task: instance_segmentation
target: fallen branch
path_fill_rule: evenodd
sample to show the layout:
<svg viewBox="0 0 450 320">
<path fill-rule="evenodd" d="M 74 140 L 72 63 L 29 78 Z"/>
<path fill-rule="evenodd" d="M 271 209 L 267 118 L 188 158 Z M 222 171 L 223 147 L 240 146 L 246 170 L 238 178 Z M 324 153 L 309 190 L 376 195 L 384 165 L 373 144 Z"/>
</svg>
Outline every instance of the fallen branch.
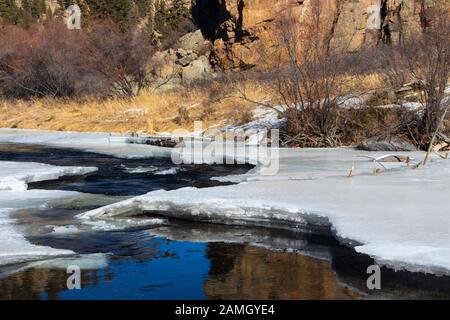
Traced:
<svg viewBox="0 0 450 320">
<path fill-rule="evenodd" d="M 433 148 L 434 143 L 439 133 L 439 131 L 441 127 L 444 122 L 449 106 L 450 105 L 447 105 L 439 121 L 435 132 L 434 133 L 429 146 L 423 162 L 424 167 L 427 163 L 429 158 L 429 156 Z"/>
</svg>

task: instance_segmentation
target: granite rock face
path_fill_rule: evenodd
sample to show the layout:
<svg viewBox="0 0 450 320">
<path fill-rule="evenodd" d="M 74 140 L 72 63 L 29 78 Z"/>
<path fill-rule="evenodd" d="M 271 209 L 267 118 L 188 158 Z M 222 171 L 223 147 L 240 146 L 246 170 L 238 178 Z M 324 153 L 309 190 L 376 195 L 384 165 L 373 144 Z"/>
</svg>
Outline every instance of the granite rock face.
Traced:
<svg viewBox="0 0 450 320">
<path fill-rule="evenodd" d="M 450 0 L 300 0 L 192 0 L 192 10 L 195 21 L 205 34 L 213 43 L 215 51 L 214 62 L 226 69 L 241 68 L 249 68 L 259 63 L 261 47 L 276 46 L 280 24 L 288 16 L 298 23 L 310 17 L 311 7 L 319 4 L 323 21 L 319 32 L 326 32 L 331 46 L 338 46 L 344 43 L 348 45 L 349 50 L 356 50 L 362 47 L 375 45 L 381 41 L 395 43 L 406 34 L 413 34 L 421 30 L 427 22 L 427 11 L 439 2 L 450 9 Z"/>
<path fill-rule="evenodd" d="M 286 22 L 287 17 L 293 21 L 295 26 L 311 19 L 311 9 L 317 5 L 320 9 L 322 21 L 318 32 L 325 34 L 330 47 L 345 44 L 351 51 L 376 45 L 380 42 L 394 43 L 406 35 L 413 35 L 420 32 L 429 22 L 429 11 L 438 4 L 445 10 L 450 10 L 450 0 L 275 0 L 185 0 L 186 5 L 191 9 L 193 20 L 199 30 L 187 34 L 179 39 L 180 47 L 195 54 L 199 57 L 206 56 L 212 65 L 225 69 L 249 69 L 261 63 L 262 51 L 267 48 L 275 48 L 279 46 L 280 36 L 280 25 Z M 182 65 L 187 66 L 195 60 L 196 56 L 183 59 Z M 57 0 L 46 0 L 49 7 L 53 10 L 57 7 Z M 173 0 L 164 0 L 168 2 Z"/>
</svg>

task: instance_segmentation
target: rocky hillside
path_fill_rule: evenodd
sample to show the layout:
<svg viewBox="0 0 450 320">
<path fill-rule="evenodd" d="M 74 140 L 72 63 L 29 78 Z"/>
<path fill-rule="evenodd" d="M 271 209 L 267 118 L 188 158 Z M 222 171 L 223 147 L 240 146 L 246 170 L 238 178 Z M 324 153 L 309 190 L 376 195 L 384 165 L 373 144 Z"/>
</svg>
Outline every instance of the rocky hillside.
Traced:
<svg viewBox="0 0 450 320">
<path fill-rule="evenodd" d="M 276 45 L 277 34 L 280 24 L 289 16 L 299 22 L 309 17 L 308 12 L 314 4 L 320 4 L 323 20 L 321 31 L 326 33 L 330 46 L 346 43 L 352 51 L 365 46 L 373 46 L 380 41 L 389 42 L 396 42 L 406 33 L 418 32 L 428 24 L 427 11 L 437 3 L 445 3 L 450 9 L 450 0 L 275 0 L 178 0 L 190 10 L 195 27 L 199 29 L 209 43 L 212 50 L 205 55 L 213 65 L 225 69 L 250 68 L 258 64 L 259 55 L 261 47 L 268 47 Z M 127 8 L 129 2 L 139 3 L 140 11 L 148 13 L 140 15 L 141 19 L 148 19 L 149 12 L 154 15 L 155 8 L 163 3 L 170 4 L 177 0 L 143 0 L 138 2 L 128 0 L 113 0 Z M 62 5 L 72 1 L 60 0 L 45 0 L 48 7 L 54 12 Z M 81 6 L 87 7 L 95 5 L 96 0 L 77 0 Z M 185 65 L 188 60 L 196 60 L 195 55 L 182 61 L 180 65 Z M 379 11 L 369 10 L 370 6 L 379 6 Z M 183 51 L 179 54 L 182 58 L 187 55 Z M 147 10 L 141 9 L 144 6 L 154 8 Z M 152 26 L 159 35 L 158 26 Z M 171 60 L 177 59 L 172 55 Z M 22 0 L 15 0 L 20 4 Z"/>
<path fill-rule="evenodd" d="M 438 2 L 443 3 L 450 9 L 450 0 L 301 0 L 193 0 L 193 15 L 197 24 L 213 42 L 219 63 L 225 68 L 250 67 L 257 63 L 258 55 L 258 49 L 262 42 L 266 47 L 273 44 L 279 23 L 289 15 L 300 21 L 306 17 L 308 11 L 312 4 L 320 2 L 325 20 L 323 31 L 329 33 L 329 39 L 331 43 L 349 43 L 350 49 L 355 49 L 376 44 L 378 41 L 395 42 L 405 33 L 418 32 L 427 25 L 427 11 Z M 377 28 L 368 28 L 368 19 L 377 20 L 381 23 Z M 374 13 L 367 10 L 372 5 L 378 5 L 380 10 Z"/>
<path fill-rule="evenodd" d="M 277 47 L 280 25 L 290 18 L 297 24 L 307 19 L 311 19 L 311 7 L 319 4 L 321 12 L 321 30 L 325 35 L 330 47 L 344 44 L 351 50 L 374 46 L 381 42 L 394 43 L 405 36 L 421 32 L 429 23 L 427 14 L 436 4 L 437 0 L 270 0 L 192 0 L 191 5 L 192 18 L 198 30 L 185 36 L 179 41 L 180 49 L 164 51 L 161 58 L 163 67 L 160 74 L 163 82 L 169 79 L 173 83 L 184 83 L 206 77 L 213 68 L 230 69 L 248 69 L 258 65 L 260 61 L 260 53 L 267 48 Z M 450 0 L 439 0 L 446 3 L 447 8 L 450 8 Z"/>
</svg>

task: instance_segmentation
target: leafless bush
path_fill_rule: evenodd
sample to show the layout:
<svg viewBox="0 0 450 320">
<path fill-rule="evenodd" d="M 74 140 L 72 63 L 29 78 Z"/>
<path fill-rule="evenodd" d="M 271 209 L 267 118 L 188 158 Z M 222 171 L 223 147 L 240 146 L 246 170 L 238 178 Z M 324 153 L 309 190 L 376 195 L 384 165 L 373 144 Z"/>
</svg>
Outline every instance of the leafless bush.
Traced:
<svg viewBox="0 0 450 320">
<path fill-rule="evenodd" d="M 191 118 L 190 115 L 189 110 L 185 107 L 179 107 L 177 111 L 178 114 L 174 120 L 175 123 L 179 125 L 185 124 L 189 122 Z"/>
<path fill-rule="evenodd" d="M 418 91 L 418 97 L 423 107 L 423 112 L 417 114 L 416 118 L 408 127 L 412 139 L 416 141 L 419 147 L 425 149 L 429 148 L 436 133 L 442 125 L 450 103 L 450 99 L 444 94 L 450 74 L 450 19 L 448 11 L 437 5 L 428 11 L 429 22 L 422 34 L 410 35 L 396 46 L 384 49 L 384 56 L 386 63 L 386 76 L 392 86 L 396 89 L 407 82 L 412 82 Z"/>
<path fill-rule="evenodd" d="M 111 22 L 91 22 L 82 30 L 68 30 L 60 19 L 50 21 L 43 25 L 36 24 L 26 30 L 12 26 L 2 26 L 0 37 L 0 93 L 11 97 L 50 96 L 70 97 L 81 94 L 113 94 L 127 96 L 139 94 L 142 89 L 149 85 L 150 80 L 148 66 L 148 62 L 153 52 L 153 48 L 141 34 L 125 34 L 115 25 Z"/>
<path fill-rule="evenodd" d="M 282 64 L 277 75 L 277 91 L 283 101 L 287 123 L 284 134 L 292 142 L 297 142 L 301 145 L 317 147 L 324 146 L 336 146 L 341 144 L 341 139 L 345 134 L 344 120 L 340 114 L 339 102 L 349 94 L 349 83 L 355 80 L 355 76 L 351 71 L 353 67 L 348 51 L 344 48 L 330 47 L 327 33 L 321 34 L 320 30 L 324 23 L 323 13 L 319 2 L 312 2 L 310 16 L 300 24 L 296 24 L 290 19 L 285 19 L 280 28 L 280 33 L 283 52 L 287 57 L 279 58 L 287 62 Z"/>
<path fill-rule="evenodd" d="M 17 27 L 9 26 L 2 27 L 0 38 L 0 45 L 2 53 L 0 53 L 0 85 L 4 94 L 12 96 L 48 95 L 59 96 L 70 96 L 74 94 L 76 89 L 76 82 L 85 67 L 81 53 L 81 49 L 78 45 L 80 35 L 76 32 L 72 32 L 61 26 L 60 21 L 54 21 L 45 26 L 34 25 L 29 30 L 23 30 Z"/>
<path fill-rule="evenodd" d="M 143 33 L 136 32 L 134 33 L 123 33 L 118 26 L 109 21 L 97 21 L 84 30 L 85 34 L 85 55 L 88 63 L 91 67 L 92 71 L 100 75 L 108 85 L 113 92 L 119 95 L 128 97 L 137 95 L 151 83 L 151 75 L 148 63 L 155 50 L 148 39 Z"/>
<path fill-rule="evenodd" d="M 234 119 L 234 124 L 237 125 L 243 125 L 253 121 L 253 114 L 250 108 L 244 106 L 240 106 L 234 109 L 233 109 L 231 113 L 229 114 L 229 118 Z"/>
</svg>

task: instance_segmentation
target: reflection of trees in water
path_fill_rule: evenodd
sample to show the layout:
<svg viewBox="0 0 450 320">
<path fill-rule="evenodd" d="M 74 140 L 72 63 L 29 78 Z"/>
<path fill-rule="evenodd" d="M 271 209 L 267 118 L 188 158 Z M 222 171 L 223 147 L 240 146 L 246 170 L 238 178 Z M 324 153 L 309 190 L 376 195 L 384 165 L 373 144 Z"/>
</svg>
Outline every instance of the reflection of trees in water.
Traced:
<svg viewBox="0 0 450 320">
<path fill-rule="evenodd" d="M 5 278 L 0 278 L 0 299 L 39 299 L 46 297 L 49 299 L 58 299 L 61 292 L 67 290 L 66 283 L 67 279 L 70 275 L 64 270 L 46 269 L 27 269 L 27 270 L 20 272 Z M 98 271 L 87 271 L 81 273 L 81 282 L 83 287 L 97 286 L 102 281 L 107 281 L 112 278 L 112 274 L 106 268 L 101 276 Z"/>
<path fill-rule="evenodd" d="M 174 253 L 161 247 L 164 242 L 150 241 L 148 237 L 143 237 L 141 233 L 123 233 L 119 232 L 108 234 L 108 239 L 103 239 L 96 234 L 90 235 L 84 234 L 82 239 L 77 237 L 69 241 L 63 238 L 65 246 L 55 246 L 71 249 L 78 251 L 83 245 L 83 243 L 92 247 L 104 246 L 104 251 L 108 251 L 113 253 L 115 262 L 120 262 L 132 259 L 134 264 L 142 264 L 152 259 L 159 258 L 175 257 Z M 61 292 L 68 290 L 66 284 L 68 278 L 71 274 L 67 274 L 65 269 L 47 269 L 31 268 L 0 279 L 0 299 L 36 299 L 47 298 L 52 300 L 59 299 Z M 95 287 L 104 282 L 113 282 L 115 273 L 108 267 L 101 270 L 81 270 L 81 282 L 82 288 Z M 44 241 L 41 245 L 48 245 Z M 34 242 L 40 244 L 38 240 Z"/>
<path fill-rule="evenodd" d="M 356 299 L 358 295 L 346 288 L 337 281 L 335 274 L 328 262 L 293 253 L 276 252 L 247 245 L 235 245 L 216 243 L 208 244 L 207 255 L 211 262 L 210 276 L 204 285 L 206 296 L 210 299 L 340 299 Z"/>
</svg>

